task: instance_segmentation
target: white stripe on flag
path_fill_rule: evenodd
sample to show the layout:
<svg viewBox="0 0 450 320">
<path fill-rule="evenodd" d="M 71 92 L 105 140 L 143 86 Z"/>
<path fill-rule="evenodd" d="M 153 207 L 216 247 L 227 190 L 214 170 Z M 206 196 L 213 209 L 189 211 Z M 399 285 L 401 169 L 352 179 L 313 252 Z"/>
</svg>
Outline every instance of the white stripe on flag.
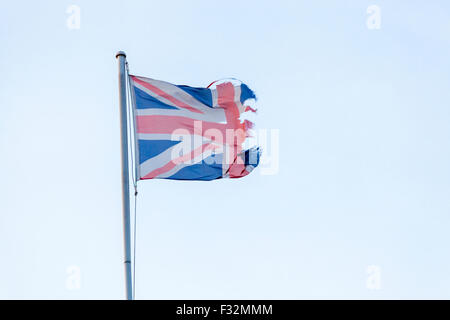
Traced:
<svg viewBox="0 0 450 320">
<path fill-rule="evenodd" d="M 221 123 L 226 123 L 226 118 L 225 114 L 224 109 L 215 108 L 211 108 L 206 112 L 202 114 L 189 111 L 185 109 L 176 109 L 178 110 L 170 109 L 149 108 L 145 109 L 136 109 L 136 116 L 153 116 L 151 115 L 160 116 L 174 116 L 190 118 L 196 120 L 212 122 Z"/>
</svg>

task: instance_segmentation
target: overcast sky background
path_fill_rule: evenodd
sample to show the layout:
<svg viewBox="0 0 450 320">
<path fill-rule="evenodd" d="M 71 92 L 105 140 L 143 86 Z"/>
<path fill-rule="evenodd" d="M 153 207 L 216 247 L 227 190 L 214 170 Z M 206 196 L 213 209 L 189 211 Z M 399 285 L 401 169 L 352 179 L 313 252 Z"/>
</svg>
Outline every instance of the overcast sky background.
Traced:
<svg viewBox="0 0 450 320">
<path fill-rule="evenodd" d="M 124 297 L 120 167 L 120 151 L 116 51 L 125 50 L 133 74 L 194 86 L 206 86 L 215 79 L 233 76 L 246 82 L 259 95 L 257 127 L 279 130 L 279 172 L 273 175 L 262 175 L 260 168 L 244 179 L 206 182 L 144 181 L 139 183 L 136 297 L 140 299 L 186 299 L 413 298 L 450 298 L 450 205 L 449 201 L 450 183 L 450 4 L 446 1 L 80 1 L 16 1 L 0 2 L 0 179 L 0 298 L 119 299 Z M 381 29 L 367 28 L 367 9 L 371 4 L 381 8 Z M 69 30 L 67 7 L 77 5 L 81 10 L 80 29 Z M 79 272 L 79 288 L 73 286 L 74 272 Z"/>
</svg>

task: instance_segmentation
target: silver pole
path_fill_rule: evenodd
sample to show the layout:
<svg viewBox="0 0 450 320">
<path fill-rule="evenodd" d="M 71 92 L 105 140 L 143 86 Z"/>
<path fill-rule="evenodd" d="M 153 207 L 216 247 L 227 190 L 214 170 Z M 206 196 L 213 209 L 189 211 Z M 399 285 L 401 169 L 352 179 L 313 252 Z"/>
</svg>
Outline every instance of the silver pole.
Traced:
<svg viewBox="0 0 450 320">
<path fill-rule="evenodd" d="M 115 55 L 118 60 L 119 78 L 119 91 L 120 113 L 121 145 L 122 179 L 123 226 L 124 244 L 124 256 L 126 295 L 127 300 L 133 300 L 131 264 L 130 211 L 129 175 L 128 156 L 128 143 L 127 120 L 126 86 L 126 70 L 125 72 L 126 55 L 124 51 L 120 51 Z"/>
</svg>

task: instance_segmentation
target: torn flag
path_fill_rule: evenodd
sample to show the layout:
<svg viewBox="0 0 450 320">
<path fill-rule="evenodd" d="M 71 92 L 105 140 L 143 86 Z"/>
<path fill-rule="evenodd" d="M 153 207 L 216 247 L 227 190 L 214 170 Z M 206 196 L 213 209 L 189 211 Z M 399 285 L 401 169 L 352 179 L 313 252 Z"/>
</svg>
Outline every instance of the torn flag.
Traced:
<svg viewBox="0 0 450 320">
<path fill-rule="evenodd" d="M 253 123 L 247 120 L 241 121 L 241 115 L 246 112 L 255 112 L 255 109 L 245 105 L 247 100 L 257 98 L 247 85 L 231 80 L 215 82 L 206 88 L 189 87 L 143 77 L 129 75 L 134 108 L 137 172 L 139 179 L 211 180 L 222 178 L 238 178 L 247 175 L 258 165 L 260 157 L 260 149 L 256 146 L 245 147 L 251 134 Z"/>
</svg>

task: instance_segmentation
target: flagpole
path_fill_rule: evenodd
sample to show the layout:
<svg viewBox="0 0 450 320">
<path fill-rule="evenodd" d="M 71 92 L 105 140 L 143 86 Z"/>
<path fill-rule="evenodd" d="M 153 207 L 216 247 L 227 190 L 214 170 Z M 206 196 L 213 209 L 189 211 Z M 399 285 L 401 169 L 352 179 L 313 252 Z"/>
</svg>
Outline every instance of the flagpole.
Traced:
<svg viewBox="0 0 450 320">
<path fill-rule="evenodd" d="M 126 70 L 125 72 L 126 54 L 122 50 L 116 53 L 116 59 L 118 59 L 119 83 L 120 122 L 121 140 L 121 152 L 122 174 L 122 201 L 123 223 L 124 249 L 125 284 L 126 286 L 126 300 L 133 300 L 131 262 L 130 211 L 129 175 L 128 154 L 128 141 L 127 118 L 126 87 Z"/>
</svg>

